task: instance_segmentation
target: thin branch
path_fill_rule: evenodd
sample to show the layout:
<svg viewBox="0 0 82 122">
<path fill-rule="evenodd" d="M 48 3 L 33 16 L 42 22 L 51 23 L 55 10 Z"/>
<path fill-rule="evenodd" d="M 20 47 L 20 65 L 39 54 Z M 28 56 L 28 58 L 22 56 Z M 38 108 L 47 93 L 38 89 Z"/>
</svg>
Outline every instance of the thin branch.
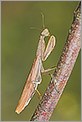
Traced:
<svg viewBox="0 0 82 122">
<path fill-rule="evenodd" d="M 52 78 L 51 79 L 50 83 L 42 98 L 42 99 L 36 109 L 31 119 L 31 121 L 37 120 L 38 121 L 44 121 L 49 120 L 53 112 L 53 111 L 57 104 L 63 91 L 68 80 L 72 71 L 77 58 L 80 50 L 80 40 L 81 24 L 81 2 L 80 2 L 77 8 L 74 13 L 74 17 L 72 25 L 68 35 L 67 40 L 66 42 L 58 63 L 57 67 L 54 73 Z"/>
</svg>

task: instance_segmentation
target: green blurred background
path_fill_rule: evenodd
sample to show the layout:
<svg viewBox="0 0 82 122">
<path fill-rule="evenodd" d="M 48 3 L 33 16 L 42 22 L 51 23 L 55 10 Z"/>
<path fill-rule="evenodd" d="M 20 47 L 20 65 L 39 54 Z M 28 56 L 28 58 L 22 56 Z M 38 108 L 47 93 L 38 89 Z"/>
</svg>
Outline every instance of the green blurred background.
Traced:
<svg viewBox="0 0 82 122">
<path fill-rule="evenodd" d="M 1 70 L 2 70 L 1 92 L 1 114 L 2 120 L 7 121 L 11 120 L 15 121 L 20 120 L 26 121 L 24 120 L 30 120 L 31 117 L 34 112 L 35 109 L 39 102 L 38 96 L 37 93 L 35 95 L 28 106 L 26 108 L 22 113 L 18 115 L 15 113 L 15 109 L 23 88 L 27 74 L 29 74 L 32 64 L 33 60 L 34 60 L 37 47 L 40 33 L 42 29 L 42 22 L 41 13 L 42 11 L 45 17 L 45 26 L 49 29 L 50 33 L 56 36 L 56 46 L 54 50 L 49 57 L 44 63 L 44 65 L 45 69 L 49 68 L 53 66 L 56 66 L 62 51 L 64 45 L 68 34 L 68 30 L 70 29 L 73 18 L 73 13 L 78 4 L 79 3 L 75 1 L 57 2 L 56 1 L 50 2 L 38 2 L 40 1 L 34 2 L 30 1 L 22 2 L 11 2 L 5 1 L 1 3 L 1 12 L 2 20 L 1 18 L 2 28 L 2 50 L 1 48 L 2 54 L 1 58 L 2 62 L 2 66 Z M 52 121 L 59 120 L 80 120 L 81 96 L 81 62 L 80 54 L 79 54 L 72 73 L 61 97 L 56 107 L 50 120 Z M 42 94 L 43 95 L 46 88 L 49 83 L 50 79 L 50 76 L 46 75 L 42 75 L 43 81 L 39 86 L 39 90 Z M 29 28 L 34 27 L 38 29 L 31 29 Z"/>
</svg>

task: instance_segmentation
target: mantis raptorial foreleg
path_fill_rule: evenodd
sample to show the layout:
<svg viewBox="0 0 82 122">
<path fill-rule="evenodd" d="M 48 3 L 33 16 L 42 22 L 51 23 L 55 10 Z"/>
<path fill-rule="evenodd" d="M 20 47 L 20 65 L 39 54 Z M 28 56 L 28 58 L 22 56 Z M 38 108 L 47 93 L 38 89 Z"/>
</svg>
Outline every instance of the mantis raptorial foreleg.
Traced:
<svg viewBox="0 0 82 122">
<path fill-rule="evenodd" d="M 48 57 L 54 48 L 55 44 L 55 37 L 52 35 L 50 38 L 46 47 L 46 49 L 42 48 L 45 50 L 43 51 L 42 49 L 42 61 L 45 61 Z M 42 73 L 46 73 L 50 71 L 55 69 L 56 67 L 48 69 L 45 70 L 42 64 Z M 45 41 L 43 41 L 43 43 L 42 47 L 45 47 Z"/>
<path fill-rule="evenodd" d="M 44 51 L 42 57 L 43 55 L 42 60 L 43 61 L 45 61 L 48 57 L 54 48 L 55 44 L 55 37 L 52 35 L 49 40 L 46 48 Z M 45 44 L 45 43 L 44 42 L 44 44 Z M 45 46 L 44 45 L 44 47 L 45 47 Z"/>
</svg>

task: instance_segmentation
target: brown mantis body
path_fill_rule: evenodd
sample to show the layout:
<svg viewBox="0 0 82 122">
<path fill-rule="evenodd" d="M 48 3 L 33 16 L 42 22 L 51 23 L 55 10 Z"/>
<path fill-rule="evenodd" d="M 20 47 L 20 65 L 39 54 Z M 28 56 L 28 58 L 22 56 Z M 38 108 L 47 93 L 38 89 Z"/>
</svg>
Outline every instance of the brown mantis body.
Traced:
<svg viewBox="0 0 82 122">
<path fill-rule="evenodd" d="M 47 45 L 46 50 L 45 47 L 45 37 L 50 36 L 49 33 L 48 29 L 47 28 L 43 30 L 40 36 L 39 42 L 37 50 L 36 56 L 33 63 L 31 71 L 26 81 L 26 83 L 22 94 L 17 107 L 16 110 L 17 113 L 19 114 L 29 103 L 35 92 L 36 90 L 37 92 L 37 86 L 41 83 L 42 79 L 41 77 L 41 73 L 47 72 L 53 69 L 49 69 L 45 70 L 43 67 L 42 61 L 45 61 L 48 57 L 50 53 L 51 53 L 54 48 L 55 44 L 55 37 L 53 35 L 51 36 Z"/>
</svg>

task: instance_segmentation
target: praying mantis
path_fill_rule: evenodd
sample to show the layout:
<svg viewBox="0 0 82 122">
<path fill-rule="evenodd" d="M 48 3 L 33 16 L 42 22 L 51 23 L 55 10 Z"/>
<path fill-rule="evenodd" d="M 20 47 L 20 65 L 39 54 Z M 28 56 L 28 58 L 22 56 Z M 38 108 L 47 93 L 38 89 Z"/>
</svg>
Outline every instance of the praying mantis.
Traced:
<svg viewBox="0 0 82 122">
<path fill-rule="evenodd" d="M 37 91 L 39 95 L 40 95 L 40 94 L 37 88 L 40 83 L 41 83 L 42 79 L 41 74 L 46 72 L 50 72 L 49 71 L 54 69 L 55 68 L 50 69 L 46 69 L 46 71 L 43 66 L 43 63 L 48 57 L 52 51 L 54 49 L 56 40 L 54 36 L 52 35 L 50 36 L 49 30 L 46 28 L 44 28 L 40 35 L 38 46 L 35 58 L 33 63 L 32 66 L 30 73 L 27 79 L 26 78 L 26 83 L 23 90 L 22 94 L 17 106 L 15 111 L 17 114 L 21 113 L 24 109 L 29 103 L 36 91 Z M 46 47 L 45 43 L 45 37 L 49 37 L 48 36 L 50 37 L 48 43 Z"/>
</svg>

